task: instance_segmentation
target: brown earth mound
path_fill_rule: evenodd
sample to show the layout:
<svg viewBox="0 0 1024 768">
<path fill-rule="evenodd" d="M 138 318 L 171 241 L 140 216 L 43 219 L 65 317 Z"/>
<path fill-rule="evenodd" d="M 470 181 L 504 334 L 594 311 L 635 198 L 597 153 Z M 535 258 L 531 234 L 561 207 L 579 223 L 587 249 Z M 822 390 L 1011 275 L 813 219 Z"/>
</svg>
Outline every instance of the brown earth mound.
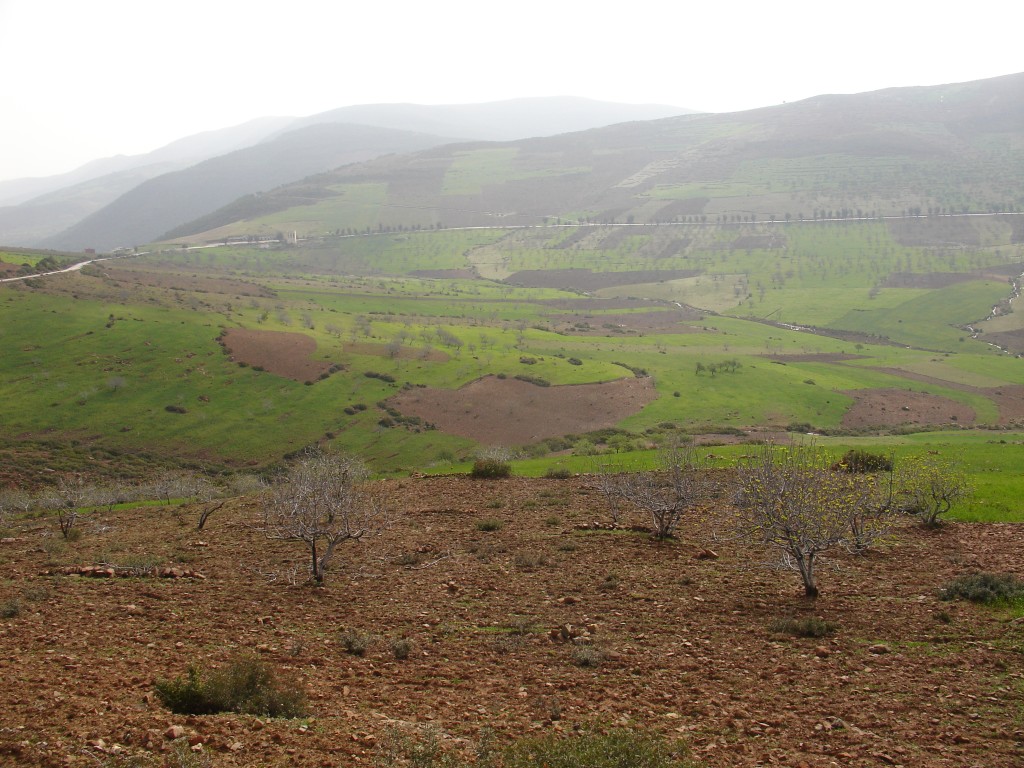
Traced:
<svg viewBox="0 0 1024 768">
<path fill-rule="evenodd" d="M 267 541 L 259 532 L 256 500 L 235 500 L 214 514 L 200 534 L 193 529 L 199 508 L 144 508 L 90 514 L 80 541 L 61 547 L 53 525 L 37 518 L 16 521 L 1 542 L 0 605 L 12 606 L 0 620 L 0 764 L 38 768 L 128 765 L 135 754 L 161 765 L 170 738 L 181 732 L 217 767 L 407 765 L 379 751 L 391 732 L 433 727 L 444 750 L 468 748 L 492 728 L 499 745 L 520 735 L 571 734 L 579 727 L 626 725 L 685 740 L 705 768 L 793 767 L 1017 768 L 1021 763 L 1024 686 L 1019 654 L 1024 627 L 996 610 L 938 599 L 938 589 L 958 575 L 984 570 L 1020 572 L 1024 527 L 1011 524 L 951 524 L 933 532 L 905 523 L 890 547 L 859 556 L 839 552 L 820 573 L 821 596 L 812 603 L 801 597 L 798 577 L 757 567 L 765 555 L 729 536 L 712 543 L 709 532 L 729 529 L 728 490 L 708 509 L 683 519 L 676 540 L 658 543 L 642 533 L 579 530 L 611 518 L 592 477 L 563 481 L 448 478 L 408 479 L 386 483 L 395 518 L 383 537 L 340 546 L 325 589 L 303 586 L 307 557 L 302 545 Z M 309 720 L 264 719 L 243 715 L 175 716 L 154 696 L 154 682 L 185 675 L 189 666 L 220 667 L 241 651 L 297 677 L 311 700 Z M 95 578 L 51 574 L 70 564 L 144 559 L 187 564 L 207 579 Z M 829 637 L 803 638 L 772 630 L 773 621 L 818 617 L 835 625 Z M 340 633 L 347 628 L 374 636 L 363 657 L 346 653 Z M 578 666 L 566 630 L 601 653 L 594 667 Z M 401 637 L 411 642 L 409 658 L 397 660 L 390 644 Z M 650 523 L 639 515 L 627 515 L 624 528 Z M 497 519 L 499 530 L 479 530 L 483 519 Z"/>
<path fill-rule="evenodd" d="M 298 381 L 314 381 L 333 366 L 331 362 L 311 359 L 317 348 L 316 339 L 301 333 L 239 329 L 230 329 L 221 337 L 221 342 L 232 360 L 263 369 L 273 374 Z"/>
<path fill-rule="evenodd" d="M 578 434 L 613 426 L 628 416 L 638 412 L 658 396 L 650 378 L 629 378 L 605 383 L 543 387 L 523 381 L 486 376 L 455 390 L 419 388 L 403 392 L 389 401 L 401 413 L 420 417 L 445 432 L 469 438 L 486 445 L 518 446 L 566 434 Z"/>
<path fill-rule="evenodd" d="M 893 367 L 873 367 L 870 369 L 912 380 L 977 394 L 987 397 L 996 405 L 999 411 L 999 424 L 1005 426 L 1024 423 L 1024 385 L 1010 385 L 992 388 L 983 388 L 946 380 Z"/>
<path fill-rule="evenodd" d="M 972 425 L 975 420 L 975 411 L 971 408 L 946 397 L 897 389 L 868 389 L 847 391 L 842 393 L 854 398 L 855 402 L 844 415 L 842 422 L 843 427 L 859 428 L 886 427 L 904 425 L 937 425 L 956 424 L 966 426 Z"/>
</svg>

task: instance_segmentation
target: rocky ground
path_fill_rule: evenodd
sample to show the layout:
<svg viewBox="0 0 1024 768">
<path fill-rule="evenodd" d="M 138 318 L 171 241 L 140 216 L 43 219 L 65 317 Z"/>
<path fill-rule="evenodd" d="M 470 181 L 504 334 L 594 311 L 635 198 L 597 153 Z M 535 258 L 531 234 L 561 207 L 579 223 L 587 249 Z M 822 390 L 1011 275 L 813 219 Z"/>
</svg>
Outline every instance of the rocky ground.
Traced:
<svg viewBox="0 0 1024 768">
<path fill-rule="evenodd" d="M 305 586 L 305 551 L 297 544 L 266 541 L 256 529 L 259 501 L 239 498 L 213 513 L 202 532 L 195 529 L 201 507 L 151 507 L 93 514 L 81 522 L 82 539 L 65 543 L 48 517 L 8 524 L 0 552 L 0 763 L 31 766 L 94 766 L 116 753 L 161 753 L 175 736 L 185 736 L 217 766 L 287 765 L 338 766 L 373 764 L 390 732 L 430 724 L 443 735 L 446 748 L 463 748 L 491 728 L 498 737 L 624 724 L 686 739 L 706 766 L 1016 766 L 1024 763 L 1024 626 L 1012 617 L 970 604 L 942 602 L 936 590 L 956 575 L 982 570 L 1019 572 L 1024 530 L 1018 526 L 950 524 L 931 532 L 906 523 L 889 546 L 865 556 L 838 555 L 821 574 L 821 597 L 807 602 L 796 576 L 764 569 L 763 554 L 725 536 L 729 495 L 683 522 L 676 540 L 662 543 L 628 527 L 622 530 L 599 530 L 610 518 L 592 479 L 476 481 L 454 477 L 388 481 L 392 526 L 381 538 L 342 546 L 324 589 Z M 311 716 L 295 721 L 236 715 L 180 716 L 167 711 L 154 696 L 154 682 L 183 674 L 189 665 L 218 666 L 244 650 L 299 678 L 309 697 Z M 818 616 L 836 626 L 832 636 L 802 639 L 772 630 L 774 620 Z M 345 652 L 341 633 L 356 630 L 375 637 L 364 657 Z M 400 638 L 412 642 L 409 658 L 396 659 L 391 644 Z M 593 666 L 580 666 L 582 646 L 596 649 Z M 76 566 L 109 565 L 98 572 Z"/>
</svg>

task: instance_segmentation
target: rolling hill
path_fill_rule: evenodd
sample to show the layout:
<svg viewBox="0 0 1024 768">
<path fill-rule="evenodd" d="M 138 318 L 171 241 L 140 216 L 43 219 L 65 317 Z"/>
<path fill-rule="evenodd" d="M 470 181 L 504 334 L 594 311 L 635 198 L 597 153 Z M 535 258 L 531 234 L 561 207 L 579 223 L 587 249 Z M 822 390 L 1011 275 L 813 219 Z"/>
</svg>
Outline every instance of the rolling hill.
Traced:
<svg viewBox="0 0 1024 768">
<path fill-rule="evenodd" d="M 512 100 L 481 104 L 432 106 L 408 104 L 354 105 L 303 118 L 261 118 L 233 128 L 186 137 L 149 154 L 96 161 L 69 174 L 43 179 L 26 179 L 0 183 L 0 200 L 10 204 L 0 210 L 0 242 L 23 246 L 105 249 L 147 241 L 190 220 L 210 213 L 240 196 L 251 195 L 347 164 L 394 152 L 405 153 L 457 139 L 505 140 L 541 135 L 689 112 L 676 106 L 616 104 L 569 97 Z M 410 134 L 430 135 L 429 141 L 409 141 Z M 212 159 L 216 161 L 193 170 L 193 166 Z M 178 171 L 180 175 L 158 178 Z"/>
<path fill-rule="evenodd" d="M 794 103 L 732 114 L 697 114 L 615 125 L 576 133 L 515 141 L 449 145 L 402 157 L 387 157 L 302 181 L 300 195 L 288 185 L 259 200 L 259 210 L 238 202 L 231 212 L 239 223 L 211 231 L 201 224 L 176 229 L 176 237 L 192 234 L 199 240 L 293 228 L 310 236 L 351 228 L 357 231 L 446 226 L 533 225 L 556 219 L 585 222 L 654 223 L 708 218 L 727 221 L 853 218 L 926 213 L 1017 211 L 1024 203 L 1019 183 L 1024 167 L 1024 73 L 976 82 L 930 87 L 892 89 L 848 96 L 825 95 Z M 282 214 L 298 197 L 305 203 L 293 216 Z M 273 210 L 270 221 L 258 218 Z"/>
</svg>

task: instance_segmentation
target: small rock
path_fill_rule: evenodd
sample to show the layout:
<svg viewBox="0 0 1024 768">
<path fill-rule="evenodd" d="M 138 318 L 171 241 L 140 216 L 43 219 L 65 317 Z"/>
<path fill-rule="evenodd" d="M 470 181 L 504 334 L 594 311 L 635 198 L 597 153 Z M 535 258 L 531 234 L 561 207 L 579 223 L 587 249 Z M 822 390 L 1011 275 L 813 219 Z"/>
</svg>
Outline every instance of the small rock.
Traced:
<svg viewBox="0 0 1024 768">
<path fill-rule="evenodd" d="M 884 644 L 874 644 L 869 647 L 868 650 L 871 653 L 877 655 L 889 654 L 891 649 L 886 645 Z"/>
<path fill-rule="evenodd" d="M 165 739 L 174 740 L 180 738 L 185 735 L 185 728 L 179 725 L 175 725 L 169 727 L 164 733 Z"/>
<path fill-rule="evenodd" d="M 815 656 L 819 658 L 828 658 L 831 654 L 831 650 L 824 646 L 817 646 L 814 651 Z"/>
</svg>

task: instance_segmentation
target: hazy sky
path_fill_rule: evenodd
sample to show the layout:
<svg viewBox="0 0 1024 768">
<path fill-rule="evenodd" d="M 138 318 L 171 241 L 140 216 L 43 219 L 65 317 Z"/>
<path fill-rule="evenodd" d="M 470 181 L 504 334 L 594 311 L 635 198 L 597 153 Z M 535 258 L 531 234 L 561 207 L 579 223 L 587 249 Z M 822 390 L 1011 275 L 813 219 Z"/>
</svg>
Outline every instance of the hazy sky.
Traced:
<svg viewBox="0 0 1024 768">
<path fill-rule="evenodd" d="M 144 153 L 183 136 L 268 115 L 306 115 L 350 104 L 382 102 L 469 103 L 527 96 L 571 95 L 631 103 L 660 103 L 716 112 L 742 110 L 829 93 L 851 93 L 889 87 L 966 81 L 1024 71 L 1019 38 L 1024 12 L 1006 0 L 982 0 L 950 8 L 934 2 L 903 1 L 690 3 L 685 0 L 624 3 L 566 0 L 511 0 L 505 3 L 452 0 L 279 0 L 177 0 L 171 3 L 127 0 L 0 0 L 0 50 L 4 59 L 3 118 L 0 122 L 0 179 L 61 173 L 100 156 Z"/>
</svg>

